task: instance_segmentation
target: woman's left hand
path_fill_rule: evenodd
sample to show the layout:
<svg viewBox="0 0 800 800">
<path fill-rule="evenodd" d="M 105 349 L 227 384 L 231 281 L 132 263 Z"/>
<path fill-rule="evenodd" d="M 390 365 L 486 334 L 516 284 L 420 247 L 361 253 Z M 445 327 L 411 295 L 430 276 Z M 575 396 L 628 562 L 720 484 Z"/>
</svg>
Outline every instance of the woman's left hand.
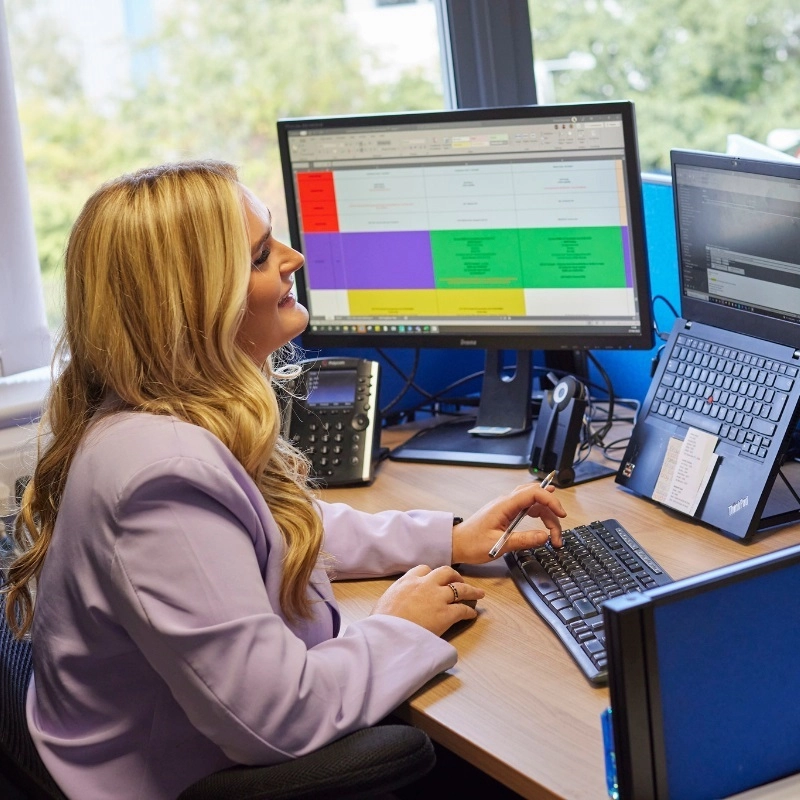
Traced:
<svg viewBox="0 0 800 800">
<path fill-rule="evenodd" d="M 556 548 L 562 545 L 560 518 L 566 517 L 566 513 L 558 499 L 553 494 L 555 486 L 542 489 L 539 483 L 529 483 L 518 487 L 511 493 L 488 503 L 474 514 L 453 527 L 453 563 L 477 564 L 492 561 L 489 551 L 501 537 L 509 525 L 519 512 L 530 507 L 529 516 L 540 518 L 546 528 L 535 530 L 515 530 L 497 556 L 510 551 L 541 546 L 550 539 Z"/>
</svg>

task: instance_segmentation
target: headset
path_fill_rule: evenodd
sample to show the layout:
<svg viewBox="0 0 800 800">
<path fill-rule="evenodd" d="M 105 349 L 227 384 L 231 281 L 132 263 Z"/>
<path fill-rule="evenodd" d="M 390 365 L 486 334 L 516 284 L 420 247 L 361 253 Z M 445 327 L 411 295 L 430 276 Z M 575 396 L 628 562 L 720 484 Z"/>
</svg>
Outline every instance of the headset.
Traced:
<svg viewBox="0 0 800 800">
<path fill-rule="evenodd" d="M 584 417 L 588 404 L 588 392 L 585 385 L 571 375 L 559 380 L 552 391 L 546 392 L 540 410 L 533 441 L 530 462 L 530 472 L 548 473 L 555 470 L 556 476 L 553 482 L 556 486 L 563 487 L 570 486 L 575 480 L 574 460 L 584 422 Z"/>
</svg>

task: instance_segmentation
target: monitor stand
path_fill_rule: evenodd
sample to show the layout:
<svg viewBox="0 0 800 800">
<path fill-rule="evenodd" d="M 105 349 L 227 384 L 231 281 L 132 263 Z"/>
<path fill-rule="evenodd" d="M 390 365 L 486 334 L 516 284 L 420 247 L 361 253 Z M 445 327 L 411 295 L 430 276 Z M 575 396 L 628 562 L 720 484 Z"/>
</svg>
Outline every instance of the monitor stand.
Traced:
<svg viewBox="0 0 800 800">
<path fill-rule="evenodd" d="M 505 375 L 501 350 L 488 350 L 480 402 L 477 418 L 453 418 L 418 432 L 408 441 L 391 451 L 388 458 L 398 461 L 530 469 L 536 425 L 531 428 L 531 407 L 532 379 L 530 351 L 516 351 L 516 369 L 512 376 Z M 585 353 L 572 351 L 545 352 L 546 367 L 582 377 L 588 373 Z M 574 474 L 570 486 L 614 475 L 616 468 L 586 461 L 574 465 Z"/>
<path fill-rule="evenodd" d="M 462 419 L 457 418 L 420 431 L 407 442 L 393 450 L 389 456 L 392 460 L 405 461 L 514 468 L 529 468 L 534 432 L 531 428 L 531 398 L 532 386 L 531 351 L 516 351 L 516 368 L 511 376 L 504 374 L 502 350 L 487 350 L 484 375 L 477 418 Z"/>
<path fill-rule="evenodd" d="M 413 438 L 391 451 L 390 460 L 477 466 L 488 466 L 523 469 L 529 467 L 533 438 L 533 431 L 505 437 L 482 437 L 470 434 L 469 430 L 475 427 L 476 420 L 472 418 L 465 420 L 457 418 L 420 431 Z"/>
</svg>

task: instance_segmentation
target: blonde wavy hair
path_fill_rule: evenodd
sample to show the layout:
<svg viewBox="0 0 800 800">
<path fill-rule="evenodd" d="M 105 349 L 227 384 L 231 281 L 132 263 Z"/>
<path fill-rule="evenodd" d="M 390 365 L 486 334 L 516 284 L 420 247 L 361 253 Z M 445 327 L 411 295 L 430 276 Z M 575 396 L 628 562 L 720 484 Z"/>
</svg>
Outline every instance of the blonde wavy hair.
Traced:
<svg viewBox="0 0 800 800">
<path fill-rule="evenodd" d="M 307 587 L 320 555 L 323 528 L 308 484 L 308 461 L 281 436 L 280 412 L 273 383 L 293 373 L 290 366 L 256 365 L 235 341 L 245 311 L 251 260 L 241 184 L 233 166 L 212 160 L 164 165 L 125 175 L 100 187 L 87 201 L 70 234 L 66 255 L 66 315 L 54 362 L 65 364 L 52 386 L 40 432 L 40 452 L 33 478 L 25 489 L 14 535 L 21 552 L 7 572 L 6 618 L 20 637 L 30 629 L 34 611 L 33 587 L 47 555 L 72 459 L 90 422 L 99 415 L 124 409 L 176 417 L 209 430 L 228 447 L 259 487 L 287 543 L 280 599 L 285 613 L 294 619 L 311 615 Z M 107 398 L 119 398 L 109 409 Z"/>
</svg>

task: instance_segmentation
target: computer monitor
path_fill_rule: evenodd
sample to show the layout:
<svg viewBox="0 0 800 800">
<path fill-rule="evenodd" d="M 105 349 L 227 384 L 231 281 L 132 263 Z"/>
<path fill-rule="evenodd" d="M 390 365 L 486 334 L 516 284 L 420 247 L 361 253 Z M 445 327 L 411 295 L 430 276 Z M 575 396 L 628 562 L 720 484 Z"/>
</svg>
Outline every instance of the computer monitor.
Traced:
<svg viewBox="0 0 800 800">
<path fill-rule="evenodd" d="M 609 664 L 609 685 L 612 714 L 613 766 L 620 800 L 683 798 L 689 800 L 727 797 L 800 771 L 800 749 L 797 745 L 797 710 L 800 705 L 800 671 L 797 666 L 800 636 L 794 605 L 800 580 L 800 546 L 796 545 L 660 587 L 607 600 L 603 607 Z"/>
<path fill-rule="evenodd" d="M 440 444 L 430 438 L 412 460 L 526 466 L 530 458 L 531 351 L 571 352 L 602 349 L 651 349 L 653 340 L 634 104 L 615 102 L 493 108 L 279 120 L 278 127 L 291 244 L 305 255 L 306 267 L 296 275 L 300 300 L 310 311 L 310 323 L 301 341 L 308 348 L 376 347 L 477 348 L 488 351 L 477 421 L 448 432 Z M 502 372 L 500 353 L 519 350 L 513 380 Z"/>
</svg>

